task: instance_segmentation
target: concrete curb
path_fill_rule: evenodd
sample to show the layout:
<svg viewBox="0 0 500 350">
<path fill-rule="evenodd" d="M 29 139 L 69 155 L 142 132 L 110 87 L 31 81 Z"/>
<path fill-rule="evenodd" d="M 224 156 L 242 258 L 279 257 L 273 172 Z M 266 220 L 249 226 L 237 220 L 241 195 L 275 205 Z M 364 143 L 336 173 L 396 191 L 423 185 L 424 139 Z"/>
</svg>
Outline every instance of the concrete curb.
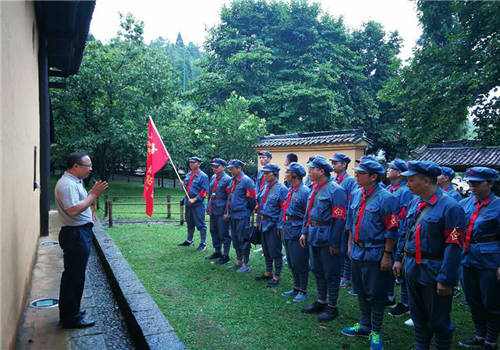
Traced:
<svg viewBox="0 0 500 350">
<path fill-rule="evenodd" d="M 138 348 L 143 349 L 161 349 L 178 350 L 185 349 L 185 347 L 176 334 L 174 330 L 151 297 L 146 291 L 144 287 L 123 256 L 118 248 L 99 223 L 94 226 L 94 244 L 98 254 L 101 259 L 121 311 L 124 317 L 132 338 Z"/>
</svg>

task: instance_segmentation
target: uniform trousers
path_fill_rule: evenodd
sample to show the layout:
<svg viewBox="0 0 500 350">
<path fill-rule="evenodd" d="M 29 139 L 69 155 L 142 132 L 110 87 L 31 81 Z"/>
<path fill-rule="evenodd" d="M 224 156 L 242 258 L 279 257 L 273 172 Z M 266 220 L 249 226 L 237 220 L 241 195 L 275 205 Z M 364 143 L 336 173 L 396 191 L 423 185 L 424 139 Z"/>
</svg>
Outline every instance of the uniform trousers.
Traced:
<svg viewBox="0 0 500 350">
<path fill-rule="evenodd" d="M 318 247 L 312 246 L 311 248 L 314 262 L 313 273 L 316 279 L 318 298 L 320 300 L 326 301 L 328 296 L 328 304 L 332 306 L 337 306 L 341 270 L 342 270 L 342 264 L 344 260 L 344 253 L 330 254 L 329 247 Z"/>
<path fill-rule="evenodd" d="M 495 269 L 478 269 L 474 267 L 463 266 L 463 277 L 465 297 L 468 305 L 470 308 L 477 336 L 484 338 L 491 343 L 496 343 L 500 330 L 500 283 L 497 279 Z"/>
<path fill-rule="evenodd" d="M 380 262 L 374 261 L 366 261 L 352 260 L 352 279 L 353 291 L 358 295 L 358 299 L 361 315 L 360 322 L 361 326 L 368 328 L 378 333 L 381 331 L 388 292 L 392 278 L 392 271 L 380 271 Z"/>
<path fill-rule="evenodd" d="M 206 234 L 205 211 L 204 205 L 202 202 L 201 204 L 191 205 L 186 205 L 185 210 L 187 227 L 187 241 L 193 241 L 195 228 L 196 227 L 200 233 L 200 237 L 201 241 L 200 243 L 205 243 L 206 239 Z"/>
<path fill-rule="evenodd" d="M 303 291 L 307 290 L 309 271 L 309 247 L 301 247 L 298 239 L 285 239 L 285 247 L 288 265 L 291 270 L 293 276 L 294 282 L 294 287 L 299 289 Z"/>
<path fill-rule="evenodd" d="M 250 224 L 250 217 L 245 217 L 243 218 L 230 218 L 231 237 L 238 261 L 242 261 L 244 264 L 248 264 L 249 260 L 250 250 L 250 234 L 249 230 Z"/>
<path fill-rule="evenodd" d="M 432 337 L 435 335 L 435 345 L 436 349 L 448 349 L 451 347 L 453 331 L 456 329 L 450 319 L 450 315 L 452 304 L 452 295 L 444 296 L 437 295 L 437 282 L 430 285 L 422 284 L 414 280 L 408 279 L 409 302 L 410 314 L 415 326 L 416 350 L 420 350 L 429 349 Z"/>
<path fill-rule="evenodd" d="M 231 242 L 231 237 L 229 231 L 230 222 L 223 219 L 223 215 L 210 215 L 210 231 L 212 239 L 212 243 L 214 248 L 217 253 L 221 253 L 222 245 L 224 249 L 222 255 L 228 255 L 229 253 Z"/>
</svg>

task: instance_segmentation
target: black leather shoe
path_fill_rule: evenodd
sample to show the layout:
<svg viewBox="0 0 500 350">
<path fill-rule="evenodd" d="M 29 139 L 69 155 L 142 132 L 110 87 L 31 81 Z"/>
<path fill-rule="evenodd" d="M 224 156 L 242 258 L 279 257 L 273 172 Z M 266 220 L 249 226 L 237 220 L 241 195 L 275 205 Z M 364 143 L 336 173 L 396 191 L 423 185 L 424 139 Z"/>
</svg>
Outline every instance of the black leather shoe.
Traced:
<svg viewBox="0 0 500 350">
<path fill-rule="evenodd" d="M 206 260 L 212 260 L 221 258 L 223 256 L 220 253 L 216 252 L 210 255 L 205 257 Z"/>
<path fill-rule="evenodd" d="M 335 307 L 328 305 L 325 311 L 318 315 L 318 321 L 321 322 L 326 322 L 330 321 L 334 319 L 338 316 L 338 311 L 337 307 Z"/>
<path fill-rule="evenodd" d="M 315 301 L 312 305 L 308 306 L 305 306 L 300 310 L 304 313 L 321 313 L 326 310 L 327 306 L 327 304 L 323 304 L 318 302 L 319 301 Z"/>
<path fill-rule="evenodd" d="M 95 325 L 95 321 L 91 320 L 87 320 L 82 318 L 76 321 L 68 322 L 64 322 L 62 323 L 62 327 L 66 329 L 77 328 L 83 328 L 90 327 Z"/>
<path fill-rule="evenodd" d="M 253 278 L 257 281 L 268 280 L 272 279 L 272 275 L 268 275 L 262 274 L 264 275 L 256 276 Z"/>
</svg>

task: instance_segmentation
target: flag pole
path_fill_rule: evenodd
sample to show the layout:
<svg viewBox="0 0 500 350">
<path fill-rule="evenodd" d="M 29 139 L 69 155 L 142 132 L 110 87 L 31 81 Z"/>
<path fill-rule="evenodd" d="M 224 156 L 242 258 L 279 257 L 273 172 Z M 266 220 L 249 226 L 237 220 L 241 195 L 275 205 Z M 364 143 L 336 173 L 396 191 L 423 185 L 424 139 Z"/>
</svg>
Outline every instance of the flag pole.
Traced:
<svg viewBox="0 0 500 350">
<path fill-rule="evenodd" d="M 173 162 L 172 158 L 169 153 L 170 152 L 166 151 L 169 159 L 173 167 L 176 174 L 182 185 L 182 187 L 188 199 L 190 199 L 189 195 L 185 187 L 184 183 L 181 178 L 174 163 Z M 150 119 L 153 127 L 158 135 L 160 135 L 159 134 L 153 121 L 151 117 L 152 116 L 147 117 Z M 160 136 L 160 140 L 164 149 L 167 150 L 162 140 Z"/>
<path fill-rule="evenodd" d="M 189 199 L 190 199 L 189 195 L 185 187 L 184 183 L 181 178 L 178 172 L 174 163 L 173 162 L 172 157 L 169 156 L 169 159 L 179 180 L 182 185 L 183 188 L 185 193 L 188 198 Z"/>
</svg>

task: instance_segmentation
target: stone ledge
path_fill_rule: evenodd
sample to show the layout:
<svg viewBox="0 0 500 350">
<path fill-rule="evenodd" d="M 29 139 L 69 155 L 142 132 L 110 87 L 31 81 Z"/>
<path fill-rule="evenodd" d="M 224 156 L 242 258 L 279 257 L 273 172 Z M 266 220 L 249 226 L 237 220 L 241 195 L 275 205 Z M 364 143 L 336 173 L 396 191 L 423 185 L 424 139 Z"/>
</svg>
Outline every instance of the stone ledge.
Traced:
<svg viewBox="0 0 500 350">
<path fill-rule="evenodd" d="M 94 227 L 94 243 L 97 252 L 102 261 L 105 270 L 121 311 L 124 317 L 132 338 L 138 348 L 143 349 L 185 349 L 183 344 L 176 335 L 172 327 L 150 295 L 147 292 L 113 241 L 107 234 L 101 225 L 98 222 Z"/>
</svg>

